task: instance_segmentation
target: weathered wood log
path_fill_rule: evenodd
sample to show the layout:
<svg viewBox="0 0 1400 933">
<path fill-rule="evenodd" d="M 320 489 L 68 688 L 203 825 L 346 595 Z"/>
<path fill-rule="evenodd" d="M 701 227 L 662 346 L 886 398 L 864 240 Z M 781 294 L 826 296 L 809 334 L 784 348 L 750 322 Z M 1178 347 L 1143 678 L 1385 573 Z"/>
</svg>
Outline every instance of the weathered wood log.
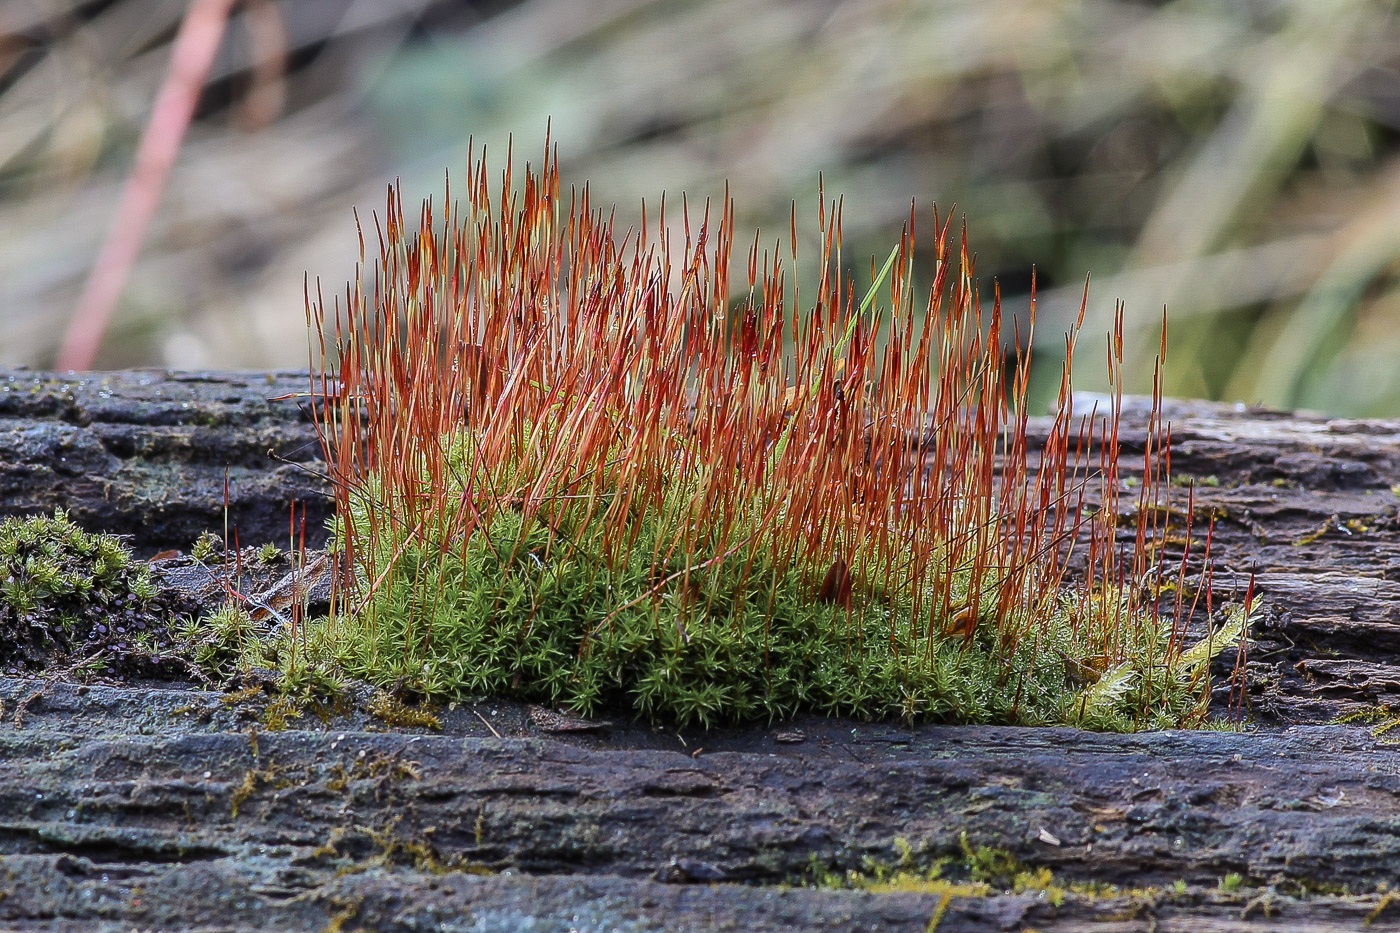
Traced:
<svg viewBox="0 0 1400 933">
<path fill-rule="evenodd" d="M 203 531 L 223 531 L 226 513 L 242 544 L 287 542 L 292 504 L 296 503 L 298 527 L 304 513 L 310 541 L 325 540 L 324 523 L 330 511 L 324 482 L 316 475 L 321 448 L 304 400 L 268 401 L 273 397 L 308 391 L 306 373 L 176 373 L 141 371 L 74 375 L 0 370 L 0 517 L 48 512 L 62 506 L 83 526 L 125 535 L 141 551 L 188 547 Z"/>
<path fill-rule="evenodd" d="M 109 918 L 148 929 L 176 929 L 206 916 L 225 929 L 317 928 L 337 913 L 375 930 L 458 929 L 576 929 L 926 929 L 949 893 L 940 931 L 1025 929 L 1198 930 L 1253 928 L 1241 916 L 1288 930 L 1353 930 L 1369 915 L 1385 930 L 1400 916 L 1383 893 L 1400 855 L 1400 752 L 1354 727 L 1296 727 L 1277 733 L 1164 733 L 1112 737 L 1058 729 L 900 727 L 814 719 L 761 728 L 685 736 L 622 725 L 598 733 L 546 734 L 514 703 L 486 702 L 449 711 L 440 734 L 385 734 L 363 717 L 322 726 L 312 720 L 282 732 L 258 731 L 256 712 L 209 694 L 3 681 L 6 718 L 0 733 L 0 918 L 13 924 L 57 915 L 76 929 Z M 776 885 L 903 863 L 907 876 L 883 894 Z M 995 849 L 978 864 L 993 888 L 925 882 L 941 858 L 949 880 L 978 845 Z"/>
<path fill-rule="evenodd" d="M 765 728 L 679 735 L 621 723 L 599 732 L 561 733 L 516 705 L 490 701 L 445 711 L 439 734 L 406 734 L 357 711 L 323 724 L 308 714 L 287 721 L 265 701 L 191 691 L 0 680 L 0 925 L 47 929 L 320 928 L 417 929 L 832 930 L 1336 930 L 1400 928 L 1400 902 L 1388 890 L 1400 850 L 1400 756 L 1385 734 L 1400 699 L 1400 422 L 1352 421 L 1207 404 L 1168 403 L 1176 480 L 1194 478 L 1195 539 L 1214 515 L 1212 599 L 1240 594 L 1255 571 L 1267 606 L 1248 656 L 1250 732 L 1104 736 L 1065 730 L 918 728 L 811 719 Z M 309 527 L 324 515 L 323 490 L 306 471 L 267 457 L 268 448 L 312 469 L 320 445 L 298 404 L 266 399 L 305 388 L 305 376 L 123 374 L 67 379 L 17 372 L 0 377 L 0 496 L 0 514 L 68 507 L 85 526 L 129 534 L 142 548 L 186 547 L 201 530 L 223 528 L 223 469 L 231 470 L 230 510 L 243 539 L 283 540 L 291 500 L 306 503 Z M 870 892 L 780 883 L 900 870 L 897 883 Z M 1146 444 L 1146 412 L 1130 402 L 1120 440 L 1129 466 Z M 1327 722 L 1369 712 L 1377 729 Z M 1181 487 L 1171 504 L 1179 518 L 1189 499 Z M 921 881 L 941 859 L 944 882 Z"/>
</svg>

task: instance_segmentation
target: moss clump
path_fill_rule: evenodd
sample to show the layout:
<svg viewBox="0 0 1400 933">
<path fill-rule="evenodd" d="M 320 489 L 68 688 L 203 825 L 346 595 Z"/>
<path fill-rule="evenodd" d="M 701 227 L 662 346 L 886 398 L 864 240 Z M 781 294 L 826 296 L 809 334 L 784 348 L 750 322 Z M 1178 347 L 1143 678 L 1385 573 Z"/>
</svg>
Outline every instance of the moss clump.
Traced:
<svg viewBox="0 0 1400 933">
<path fill-rule="evenodd" d="M 803 881 L 811 887 L 863 890 L 872 893 L 920 893 L 971 898 L 994 896 L 998 894 L 1033 892 L 1041 895 L 1054 907 L 1062 906 L 1068 894 L 1093 899 L 1126 897 L 1149 898 L 1157 896 L 1161 890 L 1149 887 L 1127 889 L 1103 882 L 1058 879 L 1049 868 L 1027 865 L 1007 849 L 971 843 L 965 832 L 960 834 L 955 854 L 931 857 L 925 852 L 917 852 L 908 840 L 898 837 L 894 841 L 895 859 L 891 861 L 868 857 L 862 859 L 861 868 L 838 872 L 813 863 Z"/>
<path fill-rule="evenodd" d="M 323 652 L 309 652 L 303 628 L 280 628 L 270 634 L 268 624 L 254 621 L 243 606 L 229 602 L 208 616 L 184 621 L 177 632 L 180 644 L 194 666 L 212 680 L 228 686 L 243 684 L 243 689 L 229 695 L 234 703 L 266 693 L 270 698 L 268 729 L 284 728 L 289 715 L 309 711 L 324 722 L 351 709 L 340 669 L 325 658 Z"/>
<path fill-rule="evenodd" d="M 1035 682 L 1017 716 L 1014 690 L 998 690 L 998 669 L 984 644 L 945 643 L 930 658 L 916 651 L 907 613 L 883 604 L 848 612 L 837 605 L 819 602 L 795 575 L 777 575 L 765 554 L 739 552 L 647 598 L 648 591 L 679 568 L 670 564 L 609 567 L 596 537 L 585 532 L 569 542 L 554 540 L 543 526 L 522 532 L 520 515 L 504 513 L 455 555 L 444 557 L 434 548 L 404 548 L 387 585 L 361 619 L 326 620 L 322 629 L 348 675 L 384 685 L 404 681 L 426 697 L 509 696 L 591 714 L 605 707 L 631 709 L 640 716 L 708 726 L 730 721 L 789 717 L 804 709 L 840 715 L 962 721 L 1053 720 L 1065 679 L 1057 662 L 1038 665 L 1029 652 L 1020 660 L 1032 680 L 1058 681 L 1058 689 Z M 638 549 L 649 554 L 657 531 L 645 517 L 638 532 Z"/>
<path fill-rule="evenodd" d="M 381 691 L 372 699 L 367 708 L 368 712 L 390 726 L 405 728 L 414 728 L 440 730 L 442 726 L 441 718 L 429 710 L 412 707 L 391 694 Z"/>
<path fill-rule="evenodd" d="M 840 209 L 818 210 L 821 278 L 799 302 L 782 255 L 750 252 L 748 298 L 732 286 L 732 212 L 672 246 L 618 230 L 582 196 L 564 213 L 553 153 L 539 172 L 527 172 L 523 197 L 475 183 L 438 234 L 430 204 L 412 224 L 391 191 L 377 265 L 366 255 L 346 308 L 307 307 L 324 347 L 335 346 L 315 406 L 336 499 L 341 615 L 312 626 L 288 658 L 431 699 L 501 694 L 593 713 L 610 706 L 650 719 L 701 725 L 789 717 L 801 711 L 922 722 L 1063 723 L 1106 730 L 1201 725 L 1211 700 L 1207 669 L 1216 653 L 1243 637 L 1247 611 L 1238 612 L 1202 647 L 1185 644 L 1192 603 L 1167 592 L 1165 547 L 1190 546 L 1192 518 L 1173 524 L 1159 407 L 1153 409 L 1135 509 L 1120 500 L 1117 401 L 1107 419 L 1076 415 L 1067 359 L 1053 421 L 1042 439 L 1029 437 L 1029 383 L 1004 366 L 1000 304 L 984 315 L 967 245 L 936 235 L 937 278 L 927 293 L 912 280 L 913 220 L 860 299 L 840 260 Z M 1116 401 L 1122 394 L 1121 338 L 1108 367 Z"/>
<path fill-rule="evenodd" d="M 966 620 L 966 631 L 950 636 L 944 620 L 919 620 L 909 599 L 877 590 L 847 604 L 818 598 L 819 582 L 782 568 L 761 546 L 730 548 L 723 560 L 666 554 L 665 543 L 678 537 L 673 522 L 685 519 L 667 508 L 638 510 L 622 533 L 630 537 L 633 560 L 619 561 L 606 544 L 618 531 L 577 504 L 528 521 L 519 511 L 504 510 L 455 547 L 429 533 L 384 535 L 383 517 L 402 505 L 366 496 L 350 516 L 364 539 L 379 542 L 366 563 L 382 583 L 360 613 L 311 623 L 300 658 L 381 686 L 395 685 L 432 699 L 501 695 L 594 714 L 606 708 L 630 710 L 641 718 L 708 727 L 730 722 L 788 718 L 802 711 L 909 722 L 1066 723 L 1103 730 L 1174 726 L 1204 712 L 1206 668 L 1216 653 L 1238 640 L 1243 614 L 1208 643 L 1170 650 L 1171 626 L 1140 629 L 1121 662 L 1099 671 L 1073 660 L 1090 654 L 1089 631 L 1076 625 L 1068 599 L 1043 606 L 1039 639 L 1008 640 L 993 612 Z M 472 483 L 470 444 L 450 450 L 450 473 L 466 487 Z M 963 596 L 976 582 L 969 571 L 958 576 L 953 590 Z M 696 548 L 704 556 L 720 551 L 706 542 Z M 863 569 L 865 579 L 880 579 L 880 568 Z M 441 527 L 457 525 L 448 514 Z"/>
<path fill-rule="evenodd" d="M 191 556 L 195 561 L 206 562 L 212 560 L 218 555 L 220 549 L 223 545 L 223 541 L 218 535 L 206 530 L 202 532 L 191 549 Z"/>
<path fill-rule="evenodd" d="M 266 730 L 275 732 L 286 730 L 292 720 L 300 719 L 302 715 L 302 705 L 296 698 L 283 696 L 273 699 L 264 710 L 261 719 L 263 726 Z"/>
<path fill-rule="evenodd" d="M 163 664 L 162 654 L 171 648 L 169 628 L 173 607 L 161 592 L 147 566 L 137 561 L 119 539 L 111 535 L 90 533 L 75 525 L 62 509 L 50 516 L 6 519 L 0 526 L 0 668 L 11 674 L 39 670 L 70 659 L 88 659 L 121 673 L 147 673 Z"/>
<path fill-rule="evenodd" d="M 226 604 L 207 617 L 187 622 L 182 628 L 180 634 L 194 663 L 209 674 L 222 681 L 230 681 L 252 669 L 270 667 L 272 663 L 267 655 L 269 646 L 259 637 L 263 630 L 241 606 Z M 248 691 L 259 692 L 260 686 L 249 686 Z"/>
</svg>

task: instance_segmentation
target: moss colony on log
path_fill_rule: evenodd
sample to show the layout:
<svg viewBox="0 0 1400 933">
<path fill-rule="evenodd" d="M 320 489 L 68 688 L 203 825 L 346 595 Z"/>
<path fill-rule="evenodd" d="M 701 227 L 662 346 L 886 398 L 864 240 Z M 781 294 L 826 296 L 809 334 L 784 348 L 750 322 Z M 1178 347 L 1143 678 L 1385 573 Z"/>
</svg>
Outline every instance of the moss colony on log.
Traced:
<svg viewBox="0 0 1400 933">
<path fill-rule="evenodd" d="M 51 516 L 5 519 L 0 528 L 0 672 L 20 674 L 66 664 L 72 673 L 153 674 L 183 669 L 177 658 L 179 637 L 172 631 L 180 601 L 156 583 L 150 566 L 135 559 L 122 541 L 113 535 L 91 533 L 77 527 L 61 509 Z"/>
<path fill-rule="evenodd" d="M 483 159 L 473 164 L 465 198 L 438 224 L 429 203 L 411 225 L 391 190 L 375 256 L 339 305 L 307 300 L 325 366 L 310 392 L 337 502 L 330 557 L 314 561 L 335 582 L 330 614 L 310 619 L 293 591 L 268 604 L 244 592 L 243 556 L 223 554 L 222 611 L 171 627 L 178 609 L 116 538 L 82 532 L 61 513 L 0 526 L 0 664 L 15 672 L 60 666 L 133 673 L 195 669 L 222 682 L 280 670 L 283 691 L 326 695 L 353 679 L 429 700 L 505 695 L 590 715 L 606 708 L 685 725 L 780 719 L 806 712 L 923 722 L 1061 723 L 1114 731 L 1207 723 L 1213 659 L 1243 643 L 1252 598 L 1187 635 L 1210 570 L 1193 549 L 1192 507 L 1170 508 L 1166 429 L 1153 412 L 1135 504 L 1120 509 L 1118 413 L 1074 413 L 1067 362 L 1052 426 L 1034 446 L 1028 442 L 1028 350 L 1004 367 L 1000 300 L 983 312 L 966 243 L 933 220 L 933 279 L 922 301 L 913 282 L 914 215 L 868 288 L 857 294 L 841 261 L 840 203 L 821 200 L 816 264 L 798 288 L 795 207 L 789 245 L 748 249 L 746 289 L 732 284 L 733 208 L 675 215 L 622 232 L 579 191 L 561 201 L 556 162 L 547 150 L 542 170 L 504 178 L 494 198 Z M 1121 322 L 1109 373 L 1121 396 Z M 313 559 L 295 547 L 294 569 Z"/>
<path fill-rule="evenodd" d="M 1241 641 L 1248 611 L 1239 609 L 1202 640 L 1185 637 L 1194 599 L 1167 579 L 1186 574 L 1191 525 L 1167 529 L 1164 429 L 1152 420 L 1134 535 L 1118 544 L 1117 416 L 1075 418 L 1066 364 L 1053 430 L 1038 452 L 1027 447 L 1027 358 L 1009 378 L 1002 365 L 1000 301 L 983 313 L 966 247 L 934 220 L 935 280 L 921 302 L 912 281 L 914 215 L 868 291 L 858 298 L 840 261 L 840 204 L 822 202 L 813 294 L 789 284 L 797 249 L 749 249 L 747 290 L 732 288 L 733 208 L 668 218 L 621 233 L 582 190 L 561 201 L 556 163 L 547 150 L 543 168 L 516 186 L 508 169 L 494 200 L 484 161 L 473 163 L 464 205 L 452 201 L 440 227 L 429 203 L 411 225 L 391 190 L 376 259 L 346 293 L 346 307 L 308 300 L 324 359 L 337 370 L 312 381 L 338 505 L 335 547 L 342 578 L 334 613 L 289 630 L 277 658 L 288 669 L 350 676 L 436 698 L 503 694 L 591 713 L 610 707 L 684 724 L 769 719 L 807 711 L 918 721 L 1064 723 L 1114 730 L 1198 725 L 1206 720 L 1212 658 Z"/>
</svg>

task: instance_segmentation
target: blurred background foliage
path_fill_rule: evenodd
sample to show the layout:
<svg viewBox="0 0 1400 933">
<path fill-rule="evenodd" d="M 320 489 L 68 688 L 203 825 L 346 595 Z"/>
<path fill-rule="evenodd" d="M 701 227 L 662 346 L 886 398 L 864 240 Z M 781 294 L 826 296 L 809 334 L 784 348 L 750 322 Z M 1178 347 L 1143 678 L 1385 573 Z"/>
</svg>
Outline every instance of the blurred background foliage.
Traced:
<svg viewBox="0 0 1400 933">
<path fill-rule="evenodd" d="M 1009 310 L 1024 312 L 1033 266 L 1039 286 L 1038 352 L 1053 362 L 1092 271 L 1080 383 L 1093 382 L 1116 301 L 1125 301 L 1136 391 L 1149 390 L 1163 307 L 1170 314 L 1167 392 L 1369 416 L 1400 414 L 1400 19 L 1393 2 L 1353 0 L 251 0 L 239 6 L 98 361 L 99 366 L 276 367 L 305 365 L 304 271 L 336 290 L 351 276 L 357 249 L 352 206 L 366 215 L 382 204 L 386 182 L 401 177 L 408 199 L 441 193 L 444 169 L 464 174 L 468 135 L 487 145 L 498 169 L 513 133 L 517 160 L 537 159 L 550 118 L 566 184 L 591 182 L 595 206 L 617 202 L 623 226 L 639 217 L 638 201 L 687 192 L 692 206 L 731 187 L 741 231 L 763 226 L 766 240 L 786 234 L 791 201 L 814 234 L 819 171 L 829 194 L 845 194 L 846 261 L 867 276 L 870 255 L 885 256 L 916 198 L 926 246 L 932 239 L 932 204 L 965 216 L 985 294 L 996 280 Z M 0 5 L 0 364 L 48 366 L 112 216 L 185 6 L 179 0 L 4 0 Z"/>
</svg>

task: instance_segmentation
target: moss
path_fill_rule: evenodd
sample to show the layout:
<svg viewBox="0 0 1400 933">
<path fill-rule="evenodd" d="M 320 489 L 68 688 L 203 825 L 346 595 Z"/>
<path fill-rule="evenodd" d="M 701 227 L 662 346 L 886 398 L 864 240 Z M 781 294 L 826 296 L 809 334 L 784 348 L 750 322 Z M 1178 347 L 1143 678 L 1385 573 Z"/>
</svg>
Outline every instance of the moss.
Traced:
<svg viewBox="0 0 1400 933">
<path fill-rule="evenodd" d="M 409 706 L 391 694 L 381 691 L 375 695 L 367 707 L 367 711 L 388 725 L 404 728 L 421 728 L 438 730 L 442 728 L 441 718 L 429 710 Z"/>
<path fill-rule="evenodd" d="M 353 709 L 353 705 L 348 695 L 342 690 L 338 690 L 322 695 L 308 695 L 301 698 L 303 708 L 310 711 L 322 725 L 327 725 L 337 718 L 349 715 Z"/>
<path fill-rule="evenodd" d="M 273 662 L 269 655 L 269 644 L 261 637 L 262 629 L 241 605 L 227 604 L 207 617 L 187 622 L 179 632 L 186 650 L 197 665 L 215 678 L 227 681 L 256 668 L 270 668 Z M 258 692 L 262 687 L 254 686 L 246 689 Z"/>
<path fill-rule="evenodd" d="M 1378 739 L 1385 736 L 1400 725 L 1400 709 L 1386 704 L 1360 707 L 1333 719 L 1331 724 L 1366 724 L 1371 726 L 1371 734 Z M 1382 744 L 1395 744 L 1393 740 Z"/>
<path fill-rule="evenodd" d="M 220 536 L 209 531 L 203 531 L 191 549 L 191 557 L 197 561 L 206 562 L 215 558 L 224 544 Z"/>
<path fill-rule="evenodd" d="M 272 770 L 263 770 L 251 769 L 246 772 L 239 786 L 233 790 L 230 800 L 230 811 L 232 819 L 237 819 L 241 808 L 256 792 L 260 783 L 265 784 L 273 784 L 277 779 L 277 774 Z"/>
<path fill-rule="evenodd" d="M 431 840 L 432 827 L 419 832 L 405 831 L 401 826 L 401 817 L 395 816 L 379 827 L 357 827 L 353 832 L 338 828 L 311 853 L 313 858 L 342 862 L 336 872 L 337 876 L 356 874 L 372 869 L 407 864 L 420 872 L 437 875 L 461 872 L 476 875 L 495 875 L 493 868 L 457 855 L 444 857 Z M 363 842 L 367 841 L 378 851 L 369 857 L 356 859 L 351 853 L 364 851 Z"/>
<path fill-rule="evenodd" d="M 326 789 L 339 793 L 347 790 L 353 780 L 378 780 L 385 779 L 396 782 L 421 780 L 422 772 L 417 762 L 383 754 L 376 754 L 367 758 L 356 759 L 348 766 L 337 764 L 330 769 L 330 776 L 326 783 Z"/>
<path fill-rule="evenodd" d="M 330 906 L 334 908 L 328 919 L 327 925 L 323 928 L 322 933 L 343 933 L 346 924 L 355 918 L 359 913 L 363 898 L 356 898 L 346 902 L 334 897 L 330 902 Z"/>
<path fill-rule="evenodd" d="M 308 320 L 339 349 L 341 381 L 313 414 L 325 438 L 335 499 L 343 615 L 316 622 L 276 653 L 289 677 L 343 676 L 435 701 L 503 695 L 590 715 L 609 708 L 682 726 L 785 719 L 802 712 L 919 722 L 1062 724 L 1109 731 L 1199 726 L 1208 720 L 1213 657 L 1245 636 L 1247 609 L 1236 612 L 1206 647 L 1181 644 L 1189 602 L 1163 598 L 1155 571 L 1181 509 L 1169 507 L 1161 405 L 1151 410 L 1143 474 L 1123 478 L 1118 462 L 1123 343 L 1113 340 L 1108 372 L 1116 392 L 1107 419 L 1074 416 L 1069 339 L 1053 426 L 1042 444 L 1028 437 L 1029 382 L 1008 378 L 998 342 L 989 340 L 967 245 L 940 236 L 934 249 L 940 271 L 921 308 L 912 272 L 912 236 L 902 237 L 860 298 L 847 275 L 821 276 L 815 297 L 792 303 L 783 263 L 750 262 L 748 298 L 730 294 L 726 275 L 735 243 L 728 225 L 659 257 L 643 237 L 617 237 L 611 216 L 560 207 L 557 164 L 549 154 L 524 206 L 495 204 L 474 187 L 462 216 L 495 218 L 491 224 L 450 219 L 439 236 L 389 223 L 345 309 L 308 301 Z M 839 213 L 819 211 L 820 268 L 841 268 Z M 657 275 L 686 283 L 678 292 L 656 291 Z M 398 189 L 389 192 L 388 216 L 404 216 Z M 1102 490 L 1098 509 L 1080 507 L 1093 486 Z"/>
<path fill-rule="evenodd" d="M 917 849 L 906 839 L 898 837 L 893 841 L 894 859 L 888 860 L 866 857 L 860 869 L 832 872 L 814 864 L 803 882 L 810 886 L 843 888 L 879 893 L 913 893 L 941 895 L 944 899 L 992 897 L 1000 894 L 1032 892 L 1042 895 L 1047 903 L 1059 908 L 1069 895 L 1095 900 L 1121 898 L 1136 900 L 1155 898 L 1162 894 L 1160 889 L 1148 887 L 1127 889 L 1101 882 L 1074 881 L 1057 878 L 1049 868 L 1027 865 L 1007 849 L 970 842 L 966 833 L 961 833 L 954 847 L 954 854 L 932 857 Z"/>
<path fill-rule="evenodd" d="M 724 559 L 687 571 L 682 558 L 624 564 L 609 558 L 603 529 L 564 512 L 530 526 L 518 512 L 505 511 L 450 554 L 432 539 L 406 540 L 382 536 L 377 568 L 392 568 L 361 615 L 314 620 L 300 637 L 296 677 L 345 676 L 443 701 L 495 694 L 591 714 L 611 708 L 685 725 L 788 718 L 802 711 L 913 722 L 1062 723 L 1112 731 L 1204 721 L 1202 686 L 1209 661 L 1238 638 L 1243 614 L 1205 646 L 1182 652 L 1164 672 L 1169 628 L 1145 631 L 1121 663 L 1095 668 L 1072 660 L 1086 655 L 1087 626 L 1076 626 L 1069 603 L 1056 603 L 1041 638 L 1005 644 L 998 623 L 980 614 L 969 617 L 966 636 L 930 639 L 908 603 L 878 595 L 856 606 L 813 599 L 814 584 L 781 569 L 760 548 L 736 548 Z M 644 513 L 634 517 L 632 553 L 652 555 L 672 533 L 663 514 Z M 410 721 L 381 702 L 382 719 L 396 725 L 431 725 L 431 720 Z M 355 522 L 380 522 L 384 505 L 365 503 Z M 954 585 L 962 600 L 974 584 L 967 572 Z M 470 456 L 460 448 L 454 466 L 465 473 Z"/>
<path fill-rule="evenodd" d="M 169 630 L 178 606 L 158 586 L 148 565 L 137 561 L 126 546 L 113 535 L 89 533 L 73 523 L 65 511 L 57 510 L 53 515 L 6 519 L 0 526 L 0 663 L 12 673 L 42 669 L 80 655 L 85 667 L 102 666 L 115 673 L 144 674 L 163 667 L 174 641 Z"/>
<path fill-rule="evenodd" d="M 1186 474 L 1174 474 L 1170 479 L 1170 485 L 1174 487 L 1188 487 L 1195 486 L 1215 488 L 1221 485 L 1219 478 L 1215 475 L 1197 476 Z"/>
<path fill-rule="evenodd" d="M 1400 902 L 1400 892 L 1388 891 L 1381 895 L 1373 909 L 1369 912 L 1364 921 L 1364 926 L 1369 926 L 1379 920 L 1384 913 L 1394 905 Z"/>
<path fill-rule="evenodd" d="M 261 718 L 264 728 L 269 731 L 283 731 L 287 728 L 290 721 L 302 717 L 302 704 L 294 698 L 283 696 L 272 700 L 265 709 Z"/>
<path fill-rule="evenodd" d="M 281 549 L 272 543 L 267 543 L 258 548 L 255 554 L 255 560 L 258 565 L 266 567 L 274 564 L 282 557 L 283 553 Z"/>
<path fill-rule="evenodd" d="M 248 686 L 224 695 L 220 700 L 226 705 L 231 706 L 239 704 L 257 697 L 261 696 L 263 692 L 261 686 Z"/>
</svg>

